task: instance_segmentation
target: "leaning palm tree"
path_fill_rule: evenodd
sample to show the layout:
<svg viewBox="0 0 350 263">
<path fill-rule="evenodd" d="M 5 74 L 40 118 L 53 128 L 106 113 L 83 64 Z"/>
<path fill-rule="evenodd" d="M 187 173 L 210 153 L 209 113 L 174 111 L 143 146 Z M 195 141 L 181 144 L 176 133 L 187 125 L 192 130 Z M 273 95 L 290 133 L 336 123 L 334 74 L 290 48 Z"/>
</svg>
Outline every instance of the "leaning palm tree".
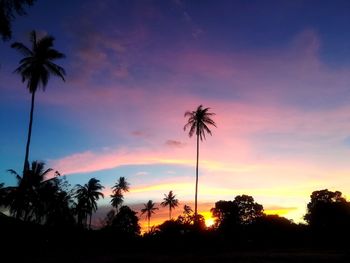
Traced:
<svg viewBox="0 0 350 263">
<path fill-rule="evenodd" d="M 171 213 L 172 209 L 173 209 L 179 205 L 179 203 L 178 199 L 174 198 L 176 197 L 176 194 L 175 196 L 171 190 L 168 194 L 169 195 L 164 194 L 165 197 L 163 199 L 164 201 L 160 204 L 164 207 L 169 206 L 169 220 L 171 220 Z"/>
<path fill-rule="evenodd" d="M 124 197 L 123 196 L 123 192 L 128 192 L 130 187 L 129 186 L 130 184 L 126 181 L 125 177 L 120 177 L 113 187 L 112 188 L 112 195 L 110 195 L 111 199 L 111 205 L 115 208 L 117 213 L 118 213 L 118 209 L 121 205 L 123 202 Z"/>
<path fill-rule="evenodd" d="M 156 207 L 154 207 L 155 205 L 152 200 L 149 200 L 148 202 L 144 204 L 144 208 L 140 210 L 142 215 L 146 213 L 146 217 L 148 221 L 148 233 L 150 230 L 150 221 L 152 214 L 153 214 L 156 212 L 154 211 L 159 209 Z"/>
<path fill-rule="evenodd" d="M 197 150 L 196 167 L 196 171 L 195 194 L 195 213 L 194 217 L 197 218 L 198 211 L 197 208 L 198 185 L 198 175 L 199 153 L 199 140 L 203 141 L 206 137 L 205 136 L 206 133 L 212 135 L 211 131 L 208 126 L 211 125 L 216 127 L 216 124 L 211 118 L 215 113 L 208 112 L 210 108 L 204 108 L 200 104 L 195 111 L 186 111 L 183 117 L 188 117 L 187 123 L 184 127 L 185 132 L 188 127 L 189 129 L 189 138 L 196 134 L 197 142 Z"/>
<path fill-rule="evenodd" d="M 64 81 L 65 70 L 53 61 L 66 57 L 63 54 L 52 48 L 53 46 L 54 38 L 48 35 L 42 38 L 38 39 L 35 31 L 31 31 L 30 36 L 31 48 L 29 48 L 23 44 L 18 42 L 13 43 L 11 47 L 17 49 L 24 57 L 19 61 L 19 67 L 14 71 L 22 76 L 22 82 L 27 82 L 27 87 L 31 95 L 31 105 L 29 125 L 26 147 L 23 172 L 24 171 L 29 168 L 29 152 L 32 128 L 35 97 L 36 92 L 40 86 L 45 91 L 46 86 L 51 75 L 60 77 Z"/>
<path fill-rule="evenodd" d="M 105 188 L 101 185 L 99 180 L 95 178 L 91 178 L 88 182 L 88 183 L 83 186 L 78 184 L 76 187 L 75 198 L 76 196 L 78 203 L 77 202 L 77 207 L 78 219 L 80 216 L 80 219 L 84 219 L 86 225 L 87 219 L 88 215 L 89 217 L 89 228 L 91 228 L 91 223 L 92 213 L 97 211 L 97 201 L 100 197 L 104 198 L 104 196 L 102 192 L 99 191 Z"/>
</svg>

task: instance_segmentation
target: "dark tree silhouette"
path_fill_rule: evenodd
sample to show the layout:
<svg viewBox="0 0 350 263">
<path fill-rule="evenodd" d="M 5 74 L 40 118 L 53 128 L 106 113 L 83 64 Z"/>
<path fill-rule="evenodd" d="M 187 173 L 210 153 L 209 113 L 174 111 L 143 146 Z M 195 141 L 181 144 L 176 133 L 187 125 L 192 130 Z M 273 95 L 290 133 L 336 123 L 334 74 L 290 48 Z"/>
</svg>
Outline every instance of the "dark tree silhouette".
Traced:
<svg viewBox="0 0 350 263">
<path fill-rule="evenodd" d="M 124 200 L 124 197 L 121 191 L 119 190 L 116 191 L 111 194 L 113 195 L 110 195 L 111 199 L 111 203 L 112 207 L 114 207 L 116 211 L 116 213 L 118 213 L 118 209 L 122 204 Z"/>
<path fill-rule="evenodd" d="M 141 209 L 141 215 L 146 214 L 146 218 L 148 222 L 148 233 L 150 230 L 150 220 L 152 216 L 158 208 L 156 206 L 155 208 L 155 203 L 151 200 L 148 201 L 148 202 L 144 204 L 144 208 Z"/>
<path fill-rule="evenodd" d="M 232 201 L 224 201 L 222 200 L 215 203 L 215 207 L 211 209 L 212 214 L 215 219 L 215 224 L 214 226 L 223 230 L 229 230 L 233 227 L 238 225 L 240 222 L 239 214 L 239 210 L 237 204 Z"/>
<path fill-rule="evenodd" d="M 184 204 L 183 211 L 182 215 L 179 215 L 177 219 L 177 221 L 183 224 L 189 224 L 187 225 L 194 223 L 195 220 L 192 208 L 189 206 Z"/>
<path fill-rule="evenodd" d="M 237 205 L 241 225 L 242 224 L 249 224 L 253 223 L 256 219 L 262 216 L 263 216 L 263 206 L 255 202 L 253 197 L 248 195 L 239 195 L 241 196 L 236 196 L 233 202 Z"/>
<path fill-rule="evenodd" d="M 58 59 L 64 58 L 65 55 L 52 48 L 53 46 L 54 38 L 49 35 L 37 40 L 37 35 L 35 31 L 32 31 L 30 35 L 31 48 L 29 48 L 23 44 L 18 42 L 13 43 L 11 47 L 18 50 L 24 57 L 20 61 L 20 66 L 14 71 L 22 76 L 22 82 L 27 82 L 27 87 L 31 95 L 31 105 L 29 127 L 26 147 L 23 172 L 24 171 L 29 168 L 29 152 L 32 128 L 35 97 L 36 92 L 40 85 L 44 91 L 51 75 L 60 77 L 63 81 L 65 73 L 64 69 L 53 62 Z"/>
<path fill-rule="evenodd" d="M 308 223 L 312 227 L 320 230 L 323 229 L 328 229 L 328 230 L 336 228 L 349 228 L 350 216 L 350 203 L 343 197 L 341 192 L 337 191 L 333 192 L 326 189 L 323 190 L 315 191 L 310 196 L 311 199 L 307 206 L 307 212 L 304 218 Z"/>
<path fill-rule="evenodd" d="M 115 210 L 113 209 L 112 209 L 107 213 L 106 217 L 102 223 L 102 225 L 106 227 L 107 225 L 107 227 L 112 225 L 112 223 L 116 214 Z"/>
<path fill-rule="evenodd" d="M 134 211 L 127 206 L 124 206 L 120 207 L 119 212 L 114 218 L 111 226 L 113 230 L 117 232 L 125 235 L 132 236 L 139 235 L 140 233 L 140 226 L 138 222 L 139 218 L 135 215 L 138 213 Z"/>
<path fill-rule="evenodd" d="M 9 40 L 12 36 L 12 23 L 15 18 L 16 14 L 20 16 L 26 15 L 25 8 L 27 6 L 31 6 L 36 1 L 34 0 L 1 0 L 0 3 L 0 34 L 2 37 L 3 41 Z"/>
<path fill-rule="evenodd" d="M 0 183 L 0 207 L 3 206 L 7 206 L 6 197 L 7 193 L 6 195 L 6 191 L 4 187 L 4 183 Z"/>
<path fill-rule="evenodd" d="M 169 195 L 164 194 L 165 197 L 163 199 L 164 201 L 160 205 L 164 207 L 169 206 L 169 220 L 171 220 L 171 215 L 172 209 L 176 208 L 179 204 L 178 198 L 177 200 L 176 198 L 176 194 L 175 196 L 171 190 L 168 194 Z"/>
<path fill-rule="evenodd" d="M 73 202 L 70 194 L 64 188 L 65 184 L 62 179 L 58 177 L 60 173 L 56 172 L 54 177 L 47 178 L 52 169 L 44 169 L 44 162 L 33 161 L 30 169 L 27 170 L 22 177 L 15 170 L 9 170 L 9 172 L 15 176 L 17 180 L 17 186 L 4 188 L 4 198 L 5 204 L 9 209 L 12 216 L 25 221 L 33 221 L 37 223 L 52 225 L 67 224 L 73 224 L 74 222 L 72 207 Z"/>
<path fill-rule="evenodd" d="M 19 219 L 26 221 L 30 221 L 35 219 L 40 216 L 36 214 L 38 206 L 39 195 L 39 191 L 40 187 L 45 183 L 45 177 L 53 170 L 50 168 L 45 170 L 43 162 L 33 161 L 31 168 L 27 169 L 23 175 L 21 176 L 15 171 L 11 169 L 7 170 L 16 177 L 17 181 L 17 186 L 13 187 L 7 187 L 6 190 L 8 194 L 7 198 L 10 211 L 11 215 Z"/>
<path fill-rule="evenodd" d="M 101 185 L 99 180 L 95 178 L 91 178 L 88 182 L 88 183 L 83 186 L 78 184 L 77 186 L 76 184 L 75 197 L 76 197 L 78 202 L 76 207 L 78 216 L 78 221 L 81 225 L 83 219 L 85 222 L 85 226 L 87 223 L 87 216 L 89 216 L 89 227 L 91 230 L 91 223 L 92 213 L 96 211 L 97 209 L 97 201 L 100 197 L 104 198 L 104 196 L 102 192 L 100 192 L 104 187 Z"/>
<path fill-rule="evenodd" d="M 40 200 L 42 201 L 38 203 L 42 205 L 39 206 L 39 213 L 41 217 L 41 221 L 44 221 L 46 225 L 55 226 L 65 226 L 74 225 L 75 223 L 73 205 L 74 207 L 74 202 L 72 197 L 73 193 L 67 188 L 69 187 L 68 182 L 64 179 L 56 177 L 46 183 L 40 188 L 39 195 Z M 45 202 L 42 200 L 46 200 Z"/>
<path fill-rule="evenodd" d="M 208 112 L 210 108 L 205 108 L 201 105 L 194 111 L 186 111 L 184 116 L 188 118 L 186 125 L 184 127 L 185 132 L 188 127 L 189 129 L 189 136 L 192 137 L 196 133 L 197 143 L 197 147 L 196 168 L 196 172 L 195 195 L 195 219 L 198 213 L 197 208 L 198 186 L 198 176 L 199 154 L 199 138 L 202 142 L 205 137 L 205 133 L 212 135 L 211 131 L 208 126 L 210 125 L 216 127 L 215 122 L 211 118 L 215 113 Z"/>
<path fill-rule="evenodd" d="M 116 191 L 120 190 L 124 192 L 128 192 L 130 187 L 130 184 L 126 181 L 125 177 L 120 177 L 116 183 L 112 188 L 115 192 Z"/>
<path fill-rule="evenodd" d="M 259 218 L 263 216 L 263 206 L 255 202 L 254 201 L 253 197 L 247 195 L 243 195 L 239 196 L 236 196 L 233 201 L 219 201 L 215 203 L 215 208 L 210 209 L 215 219 L 215 227 L 225 230 L 229 231 L 233 229 L 239 225 L 248 225 L 253 223 Z"/>
<path fill-rule="evenodd" d="M 130 184 L 126 181 L 125 177 L 120 177 L 114 186 L 112 187 L 111 204 L 116 210 L 117 214 L 118 213 L 118 209 L 121 204 L 122 204 L 124 199 L 123 192 L 128 192 L 129 190 L 129 186 Z"/>
</svg>

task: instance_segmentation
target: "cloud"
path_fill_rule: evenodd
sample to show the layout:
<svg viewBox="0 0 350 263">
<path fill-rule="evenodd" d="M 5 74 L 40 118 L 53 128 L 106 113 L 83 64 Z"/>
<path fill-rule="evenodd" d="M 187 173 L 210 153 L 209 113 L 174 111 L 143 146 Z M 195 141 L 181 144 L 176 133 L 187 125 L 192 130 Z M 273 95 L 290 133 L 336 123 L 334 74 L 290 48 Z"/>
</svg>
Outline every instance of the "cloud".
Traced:
<svg viewBox="0 0 350 263">
<path fill-rule="evenodd" d="M 149 175 L 149 172 L 141 171 L 139 172 L 137 172 L 136 175 L 138 176 L 142 176 Z"/>
<path fill-rule="evenodd" d="M 164 143 L 168 146 L 173 147 L 183 147 L 185 144 L 180 141 L 174 140 L 168 140 Z"/>
</svg>

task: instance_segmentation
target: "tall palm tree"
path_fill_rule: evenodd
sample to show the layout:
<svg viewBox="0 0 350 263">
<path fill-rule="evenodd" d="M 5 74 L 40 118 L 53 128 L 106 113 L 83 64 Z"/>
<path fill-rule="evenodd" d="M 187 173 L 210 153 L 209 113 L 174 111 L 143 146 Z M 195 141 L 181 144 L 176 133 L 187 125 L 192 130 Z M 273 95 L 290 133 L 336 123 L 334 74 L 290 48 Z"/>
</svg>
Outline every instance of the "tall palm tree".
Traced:
<svg viewBox="0 0 350 263">
<path fill-rule="evenodd" d="M 169 206 L 169 220 L 171 220 L 171 213 L 172 209 L 173 209 L 179 205 L 179 203 L 178 199 L 174 198 L 176 197 L 176 194 L 175 196 L 171 190 L 168 194 L 169 195 L 164 194 L 165 197 L 163 199 L 164 201 L 160 204 L 164 207 Z"/>
<path fill-rule="evenodd" d="M 87 216 L 89 216 L 89 228 L 91 228 L 91 223 L 92 213 L 97 211 L 97 201 L 100 197 L 104 198 L 104 196 L 102 192 L 99 191 L 105 188 L 101 185 L 99 180 L 95 178 L 91 178 L 88 182 L 88 183 L 83 186 L 78 184 L 76 187 L 75 197 L 76 197 L 78 202 L 77 204 L 78 216 L 83 217 L 81 218 L 85 220 L 85 225 L 87 220 Z"/>
<path fill-rule="evenodd" d="M 150 221 L 152 214 L 153 214 L 156 212 L 154 211 L 159 209 L 156 207 L 154 207 L 155 205 L 152 200 L 149 200 L 148 202 L 144 204 L 144 208 L 140 210 L 142 215 L 146 213 L 146 217 L 148 221 L 148 233 L 150 230 Z"/>
<path fill-rule="evenodd" d="M 124 197 L 123 196 L 123 192 L 128 192 L 130 187 L 129 186 L 130 184 L 126 181 L 125 177 L 120 177 L 116 183 L 112 188 L 111 202 L 111 205 L 115 208 L 117 213 L 118 213 L 118 209 L 121 205 L 123 202 Z"/>
<path fill-rule="evenodd" d="M 35 97 L 36 92 L 40 86 L 45 91 L 46 86 L 51 75 L 60 77 L 64 81 L 65 70 L 53 62 L 66 56 L 53 48 L 54 37 L 48 35 L 40 39 L 37 39 L 37 35 L 35 31 L 31 31 L 30 36 L 31 48 L 29 48 L 22 43 L 16 42 L 11 45 L 11 47 L 17 49 L 24 57 L 19 61 L 19 67 L 14 71 L 22 76 L 22 82 L 27 82 L 27 87 L 31 95 L 31 105 L 29 126 L 26 147 L 23 172 L 24 171 L 29 168 L 29 152 L 32 128 Z"/>
<path fill-rule="evenodd" d="M 184 127 L 184 132 L 189 127 L 189 137 L 192 137 L 196 133 L 197 145 L 196 171 L 195 194 L 195 214 L 194 216 L 196 221 L 198 213 L 197 207 L 198 187 L 198 176 L 199 154 L 199 140 L 203 141 L 206 137 L 205 136 L 206 133 L 212 135 L 211 131 L 208 126 L 210 125 L 216 127 L 216 124 L 211 118 L 215 113 L 208 112 L 210 108 L 203 108 L 203 105 L 199 105 L 195 111 L 185 111 L 184 117 L 188 118 L 186 125 Z"/>
</svg>

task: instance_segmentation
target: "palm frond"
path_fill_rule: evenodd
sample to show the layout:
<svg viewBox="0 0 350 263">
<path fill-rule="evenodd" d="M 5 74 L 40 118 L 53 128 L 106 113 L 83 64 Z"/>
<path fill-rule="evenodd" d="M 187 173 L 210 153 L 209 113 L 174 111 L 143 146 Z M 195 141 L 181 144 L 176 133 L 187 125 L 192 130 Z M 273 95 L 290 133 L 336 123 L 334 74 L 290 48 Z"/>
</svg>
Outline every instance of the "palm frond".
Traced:
<svg viewBox="0 0 350 263">
<path fill-rule="evenodd" d="M 16 42 L 11 45 L 11 48 L 13 48 L 19 51 L 22 55 L 27 56 L 33 56 L 33 52 L 27 47 L 22 43 L 18 42 Z"/>
</svg>

